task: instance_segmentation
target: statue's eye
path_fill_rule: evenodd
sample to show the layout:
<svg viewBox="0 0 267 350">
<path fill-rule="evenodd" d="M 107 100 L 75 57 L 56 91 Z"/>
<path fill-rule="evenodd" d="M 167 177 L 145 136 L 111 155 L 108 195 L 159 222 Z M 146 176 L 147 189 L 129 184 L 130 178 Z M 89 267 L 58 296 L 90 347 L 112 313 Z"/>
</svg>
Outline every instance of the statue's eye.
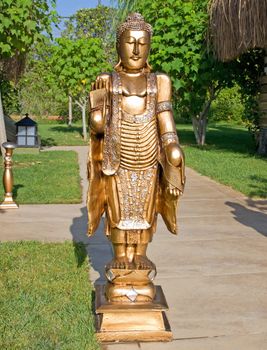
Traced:
<svg viewBox="0 0 267 350">
<path fill-rule="evenodd" d="M 139 39 L 138 43 L 141 45 L 147 45 L 148 43 L 146 39 L 144 38 L 140 38 L 142 39 Z"/>
<path fill-rule="evenodd" d="M 129 38 L 126 38 L 126 43 L 130 44 L 134 44 L 135 43 L 135 39 L 131 37 L 127 37 Z"/>
</svg>

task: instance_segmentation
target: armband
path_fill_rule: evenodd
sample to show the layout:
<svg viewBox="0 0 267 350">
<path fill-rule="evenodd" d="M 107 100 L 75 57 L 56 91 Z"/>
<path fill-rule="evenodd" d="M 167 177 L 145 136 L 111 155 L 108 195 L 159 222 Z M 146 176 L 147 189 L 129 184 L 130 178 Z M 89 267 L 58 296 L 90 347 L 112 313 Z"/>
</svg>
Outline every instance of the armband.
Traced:
<svg viewBox="0 0 267 350">
<path fill-rule="evenodd" d="M 157 105 L 156 109 L 156 113 L 160 113 L 166 111 L 172 111 L 172 103 L 169 101 L 162 101 L 164 102 L 159 102 Z"/>
</svg>

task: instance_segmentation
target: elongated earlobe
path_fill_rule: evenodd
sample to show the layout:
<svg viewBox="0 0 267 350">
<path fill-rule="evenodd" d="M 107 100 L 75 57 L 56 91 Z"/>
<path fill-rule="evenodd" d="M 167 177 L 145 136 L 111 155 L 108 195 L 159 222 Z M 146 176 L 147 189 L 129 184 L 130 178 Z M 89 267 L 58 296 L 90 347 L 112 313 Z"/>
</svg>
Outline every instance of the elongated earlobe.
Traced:
<svg viewBox="0 0 267 350">
<path fill-rule="evenodd" d="M 145 72 L 151 72 L 152 68 L 152 66 L 148 63 L 148 59 L 146 62 L 145 69 L 144 67 Z"/>
<path fill-rule="evenodd" d="M 122 71 L 122 67 L 121 60 L 120 57 L 118 63 L 114 66 L 114 70 L 117 72 L 118 72 Z"/>
</svg>

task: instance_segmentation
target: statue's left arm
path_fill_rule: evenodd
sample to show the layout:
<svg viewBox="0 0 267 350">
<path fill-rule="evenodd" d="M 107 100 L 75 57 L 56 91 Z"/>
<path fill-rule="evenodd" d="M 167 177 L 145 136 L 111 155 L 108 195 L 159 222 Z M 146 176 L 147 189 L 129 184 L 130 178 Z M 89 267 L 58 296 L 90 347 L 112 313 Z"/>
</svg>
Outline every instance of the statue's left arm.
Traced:
<svg viewBox="0 0 267 350">
<path fill-rule="evenodd" d="M 171 80 L 166 74 L 157 74 L 157 81 L 158 94 L 157 101 L 157 109 L 158 123 L 163 155 L 166 160 L 166 162 L 169 166 L 169 172 L 166 168 L 166 178 L 168 182 L 168 190 L 171 195 L 178 196 L 183 190 L 185 178 L 184 175 L 184 155 L 179 143 L 176 131 L 176 127 L 174 121 L 171 100 L 172 96 Z M 179 177 L 174 176 L 170 173 L 179 173 Z"/>
</svg>

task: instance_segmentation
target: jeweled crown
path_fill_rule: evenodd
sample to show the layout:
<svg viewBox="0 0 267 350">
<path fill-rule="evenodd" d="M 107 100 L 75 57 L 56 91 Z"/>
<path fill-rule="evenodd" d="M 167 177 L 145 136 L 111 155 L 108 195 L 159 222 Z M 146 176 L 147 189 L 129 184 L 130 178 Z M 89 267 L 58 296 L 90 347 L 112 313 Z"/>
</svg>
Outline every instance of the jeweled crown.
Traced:
<svg viewBox="0 0 267 350">
<path fill-rule="evenodd" d="M 120 38 L 122 34 L 125 30 L 143 30 L 147 32 L 148 32 L 150 37 L 152 36 L 153 32 L 152 26 L 149 23 L 145 22 L 144 17 L 139 13 L 133 13 L 129 14 L 125 22 L 124 22 L 118 27 L 117 34 L 117 44 L 119 44 Z"/>
</svg>

